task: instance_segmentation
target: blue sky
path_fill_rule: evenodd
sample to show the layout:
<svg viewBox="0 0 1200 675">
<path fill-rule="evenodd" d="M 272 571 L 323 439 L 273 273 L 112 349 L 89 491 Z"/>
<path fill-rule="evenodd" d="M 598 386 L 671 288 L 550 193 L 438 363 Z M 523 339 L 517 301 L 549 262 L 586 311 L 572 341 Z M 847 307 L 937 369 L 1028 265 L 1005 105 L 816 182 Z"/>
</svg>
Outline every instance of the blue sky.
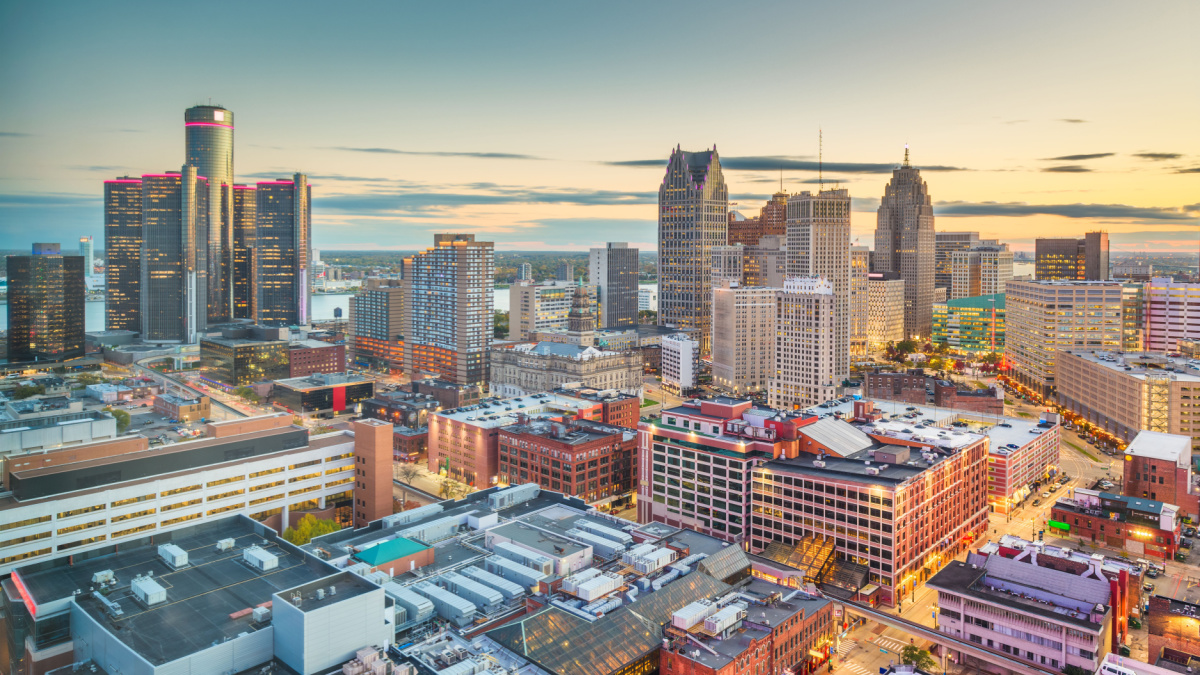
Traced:
<svg viewBox="0 0 1200 675">
<path fill-rule="evenodd" d="M 506 249 L 579 249 L 612 239 L 654 248 L 656 192 L 670 148 L 719 148 L 735 208 L 753 213 L 784 177 L 787 190 L 814 189 L 818 129 L 824 129 L 825 179 L 848 187 L 855 198 L 854 233 L 869 245 L 879 197 L 907 142 L 931 187 L 939 230 L 977 230 L 1027 250 L 1035 236 L 1107 229 L 1122 250 L 1196 250 L 1200 171 L 1198 59 L 1195 2 L 844 3 L 612 2 L 120 3 L 0 3 L 0 249 L 91 234 L 102 240 L 102 179 L 178 168 L 183 159 L 182 111 L 209 98 L 237 114 L 235 171 L 242 183 L 305 171 L 314 183 L 314 238 L 317 248 L 420 248 L 438 231 L 472 231 Z"/>
</svg>

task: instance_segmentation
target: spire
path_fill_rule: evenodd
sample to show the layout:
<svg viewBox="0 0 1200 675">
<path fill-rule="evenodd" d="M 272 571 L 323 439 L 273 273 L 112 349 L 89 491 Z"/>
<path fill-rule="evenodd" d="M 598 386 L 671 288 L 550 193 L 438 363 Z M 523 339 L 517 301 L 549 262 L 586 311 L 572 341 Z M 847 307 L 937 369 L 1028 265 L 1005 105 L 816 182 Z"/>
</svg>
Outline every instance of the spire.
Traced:
<svg viewBox="0 0 1200 675">
<path fill-rule="evenodd" d="M 903 167 L 908 168 L 910 167 L 909 156 L 909 147 L 907 143 L 905 145 L 905 152 L 904 156 Z"/>
<path fill-rule="evenodd" d="M 568 317 L 568 331 L 572 333 L 592 333 L 595 329 L 595 318 L 590 306 L 591 295 L 589 287 L 582 284 L 576 287 Z"/>
<path fill-rule="evenodd" d="M 819 188 L 823 190 L 823 130 L 819 129 Z"/>
</svg>

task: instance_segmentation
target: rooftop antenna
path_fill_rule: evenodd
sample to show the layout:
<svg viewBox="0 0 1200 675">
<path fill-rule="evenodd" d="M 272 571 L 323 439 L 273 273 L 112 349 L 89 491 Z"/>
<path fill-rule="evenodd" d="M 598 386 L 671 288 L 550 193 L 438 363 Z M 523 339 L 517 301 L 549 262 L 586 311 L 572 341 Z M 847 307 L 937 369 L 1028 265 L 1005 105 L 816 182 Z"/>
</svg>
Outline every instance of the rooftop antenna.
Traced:
<svg viewBox="0 0 1200 675">
<path fill-rule="evenodd" d="M 823 189 L 823 130 L 819 129 L 819 189 Z"/>
<path fill-rule="evenodd" d="M 903 164 L 903 167 L 908 168 L 910 167 L 909 158 L 909 146 L 906 142 L 905 147 L 905 152 Z"/>
</svg>

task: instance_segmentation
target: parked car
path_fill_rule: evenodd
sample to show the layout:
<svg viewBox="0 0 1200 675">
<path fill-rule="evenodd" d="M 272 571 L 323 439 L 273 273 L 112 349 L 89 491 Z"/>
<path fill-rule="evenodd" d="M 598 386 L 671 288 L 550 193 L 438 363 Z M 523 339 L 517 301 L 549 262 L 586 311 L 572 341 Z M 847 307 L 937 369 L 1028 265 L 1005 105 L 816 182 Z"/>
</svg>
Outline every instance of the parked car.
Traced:
<svg viewBox="0 0 1200 675">
<path fill-rule="evenodd" d="M 1033 502 L 1033 506 L 1038 506 L 1041 504 L 1041 500 L 1039 499 L 1035 499 Z"/>
<path fill-rule="evenodd" d="M 1190 549 L 1192 546 L 1192 540 L 1185 537 L 1180 539 L 1180 545 L 1182 548 L 1186 548 Z"/>
<path fill-rule="evenodd" d="M 1195 527 L 1189 527 L 1184 528 L 1184 536 L 1191 537 L 1195 536 L 1197 531 Z"/>
<path fill-rule="evenodd" d="M 1049 492 L 1044 492 L 1039 495 L 1043 498 L 1048 498 L 1051 496 Z"/>
<path fill-rule="evenodd" d="M 1159 578 L 1160 574 L 1159 570 L 1155 567 L 1149 567 L 1145 573 L 1148 578 Z"/>
<path fill-rule="evenodd" d="M 1155 589 L 1154 585 L 1148 582 L 1145 582 L 1142 587 L 1144 591 L 1149 592 L 1153 592 Z"/>
</svg>

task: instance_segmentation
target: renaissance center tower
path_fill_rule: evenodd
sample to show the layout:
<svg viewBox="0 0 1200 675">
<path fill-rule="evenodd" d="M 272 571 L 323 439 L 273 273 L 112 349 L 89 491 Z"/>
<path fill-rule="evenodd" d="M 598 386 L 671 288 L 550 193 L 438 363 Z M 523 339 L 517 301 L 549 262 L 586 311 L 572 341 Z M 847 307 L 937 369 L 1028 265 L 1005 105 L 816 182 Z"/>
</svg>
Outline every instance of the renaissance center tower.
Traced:
<svg viewBox="0 0 1200 675">
<path fill-rule="evenodd" d="M 232 112 L 220 106 L 198 105 L 185 110 L 186 164 L 195 167 L 198 175 L 207 178 L 209 210 L 203 222 L 197 224 L 195 245 L 197 262 L 196 296 L 198 328 L 203 329 L 207 324 L 227 321 L 233 314 L 233 227 L 232 189 L 234 182 L 233 149 L 234 117 Z"/>
</svg>

